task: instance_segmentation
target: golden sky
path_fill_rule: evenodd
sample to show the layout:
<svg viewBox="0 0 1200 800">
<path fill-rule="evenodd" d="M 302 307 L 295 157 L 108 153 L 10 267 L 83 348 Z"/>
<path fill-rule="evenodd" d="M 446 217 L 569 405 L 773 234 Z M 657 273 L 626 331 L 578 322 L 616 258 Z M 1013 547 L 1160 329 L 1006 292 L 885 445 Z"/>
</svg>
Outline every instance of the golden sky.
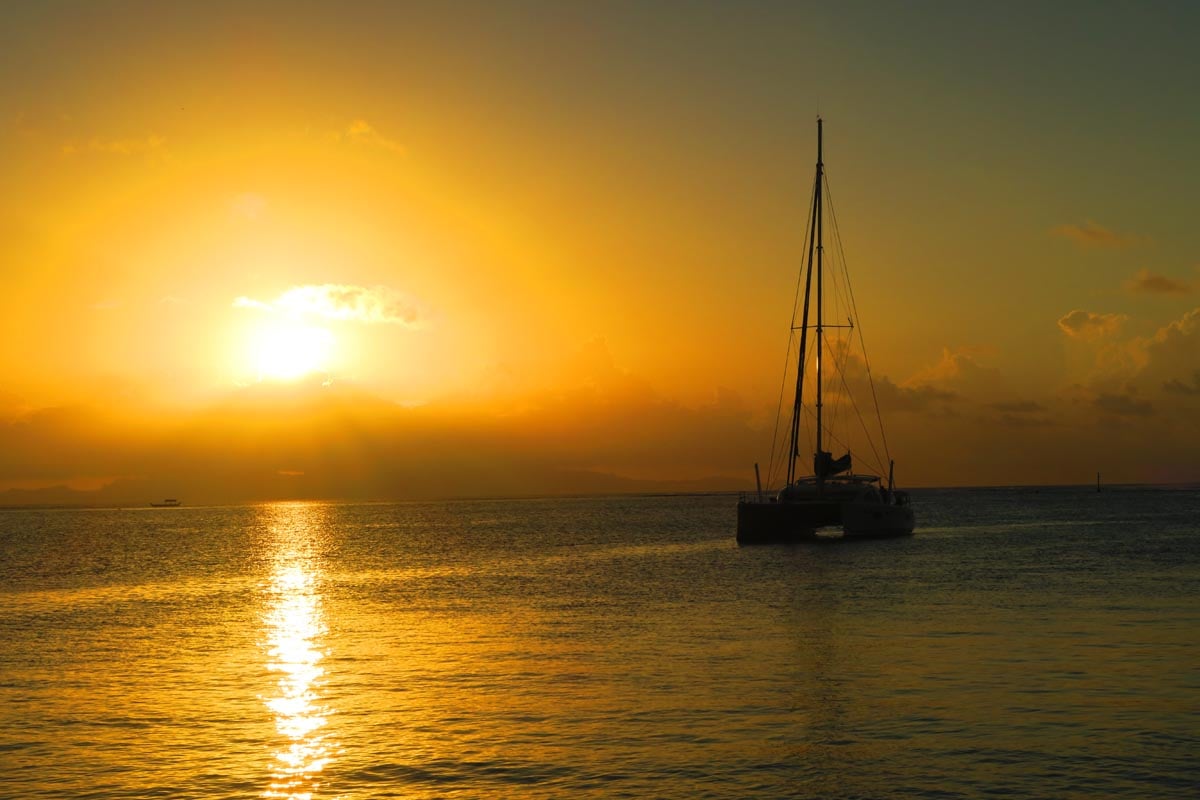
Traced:
<svg viewBox="0 0 1200 800">
<path fill-rule="evenodd" d="M 1100 470 L 1112 481 L 1200 481 L 1200 229 L 1195 223 L 1200 165 L 1195 6 L 890 3 L 501 4 L 497 3 L 8 3 L 0 12 L 0 319 L 0 493 L 14 503 L 37 498 L 25 490 L 66 485 L 115 501 L 162 494 L 208 501 L 292 496 L 383 497 L 520 494 L 693 486 L 745 487 L 769 448 L 812 179 L 816 115 L 825 118 L 825 160 L 899 480 L 906 485 L 1086 483 Z"/>
</svg>

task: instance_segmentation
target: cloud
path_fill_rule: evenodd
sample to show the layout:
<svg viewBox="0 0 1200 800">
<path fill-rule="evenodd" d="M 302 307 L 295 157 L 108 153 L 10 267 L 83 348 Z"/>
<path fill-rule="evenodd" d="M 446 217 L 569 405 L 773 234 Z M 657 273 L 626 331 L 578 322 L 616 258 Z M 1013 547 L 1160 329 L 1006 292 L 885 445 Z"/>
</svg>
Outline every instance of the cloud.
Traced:
<svg viewBox="0 0 1200 800">
<path fill-rule="evenodd" d="M 234 299 L 232 304 L 234 308 L 241 308 L 258 310 L 262 311 L 271 312 L 275 310 L 274 306 L 270 303 L 260 301 L 244 296 L 240 296 Z"/>
<path fill-rule="evenodd" d="M 1073 224 L 1058 225 L 1050 230 L 1051 235 L 1067 239 L 1083 248 L 1122 249 L 1148 243 L 1148 238 L 1134 234 L 1124 234 L 1115 232 L 1089 220 L 1081 225 Z"/>
<path fill-rule="evenodd" d="M 690 407 L 663 396 L 616 364 L 600 340 L 584 346 L 576 363 L 562 365 L 566 384 L 555 383 L 499 403 L 489 396 L 445 398 L 407 409 L 346 382 L 324 385 L 314 381 L 288 385 L 259 383 L 231 391 L 204 408 L 121 406 L 119 416 L 85 407 L 14 413 L 11 423 L 0 418 L 0 490 L 21 480 L 44 486 L 91 477 L 125 477 L 143 484 L 113 487 L 103 502 L 182 496 L 188 504 L 277 497 L 397 498 L 661 490 L 672 486 L 635 482 L 696 480 L 734 474 L 706 488 L 749 487 L 752 466 L 769 434 L 735 393 L 723 390 L 707 403 Z M 0 493 L 0 504 L 20 501 Z M 98 396 L 105 406 L 119 405 Z"/>
<path fill-rule="evenodd" d="M 968 402 L 981 403 L 998 399 L 1012 396 L 1008 378 L 998 369 L 984 362 L 995 355 L 995 349 L 987 346 L 962 346 L 954 348 L 944 347 L 939 362 L 919 371 L 903 382 L 903 386 L 915 389 L 932 386 L 951 393 L 962 401 L 955 404 L 960 407 Z"/>
<path fill-rule="evenodd" d="M 1191 292 L 1192 288 L 1188 283 L 1151 272 L 1147 269 L 1143 268 L 1136 273 L 1134 277 L 1124 283 L 1125 290 L 1133 293 L 1186 294 Z"/>
<path fill-rule="evenodd" d="M 305 497 L 369 499 L 680 490 L 689 479 L 695 488 L 747 488 L 753 484 L 753 465 L 771 455 L 774 412 L 724 391 L 700 405 L 679 403 L 623 367 L 600 338 L 584 344 L 570 359 L 538 366 L 541 385 L 523 385 L 500 397 L 488 389 L 406 407 L 369 394 L 352 383 L 254 384 L 228 393 L 206 408 L 154 407 L 149 400 L 117 401 L 118 393 L 94 393 L 102 411 L 82 407 L 34 411 L 0 393 L 0 436 L 0 488 L 23 481 L 30 487 L 120 478 L 104 489 L 82 495 L 0 494 L 0 502 L 137 502 L 181 495 L 188 504 Z M 1068 482 L 1104 467 L 1106 478 L 1128 480 L 1198 480 L 1195 453 L 1200 444 L 1195 414 L 1173 414 L 1172 404 L 1193 409 L 1198 396 L 1169 390 L 1141 375 L 1137 384 L 1075 388 L 1073 395 L 991 395 L 972 402 L 971 386 L 898 386 L 886 377 L 875 379 L 891 449 L 880 461 L 894 454 L 903 483 L 933 485 Z M 1200 364 L 1170 373 L 1185 389 L 1200 392 Z M 859 466 L 871 462 L 868 449 L 846 437 Z M 285 314 L 271 302 L 252 300 L 249 307 Z"/>
<path fill-rule="evenodd" d="M 341 133 L 342 137 L 347 141 L 376 146 L 400 154 L 406 154 L 406 149 L 403 144 L 384 135 L 364 119 L 359 118 L 351 121 Z"/>
<path fill-rule="evenodd" d="M 105 407 L 77 405 L 30 409 L 0 423 L 0 484 L 15 480 L 43 481 L 85 477 L 91 478 L 121 474 L 128 471 L 130 462 L 141 455 L 140 441 L 159 429 L 155 421 L 144 418 L 140 433 L 134 434 L 135 426 L 120 407 L 116 397 L 105 397 Z"/>
<path fill-rule="evenodd" d="M 143 138 L 126 138 L 107 140 L 94 138 L 82 143 L 71 142 L 63 145 L 61 151 L 64 156 L 72 156 L 88 153 L 97 153 L 114 155 L 129 156 L 160 150 L 166 143 L 166 139 L 157 135 L 150 135 Z"/>
<path fill-rule="evenodd" d="M 1059 320 L 1059 328 L 1074 341 L 1064 349 L 1069 362 L 1076 362 L 1073 370 L 1079 383 L 1094 391 L 1121 394 L 1132 388 L 1142 392 L 1143 396 L 1152 396 L 1161 391 L 1180 397 L 1187 394 L 1179 389 L 1188 385 L 1185 377 L 1200 369 L 1200 306 L 1161 327 L 1150 336 L 1122 337 L 1116 334 L 1127 317 L 1121 315 L 1074 311 Z"/>
<path fill-rule="evenodd" d="M 1015 400 L 988 403 L 987 408 L 1001 413 L 995 418 L 987 417 L 982 418 L 985 424 L 998 424 L 1006 427 L 1027 428 L 1044 428 L 1056 426 L 1058 422 L 1056 417 L 1046 405 L 1035 401 L 1025 401 Z"/>
<path fill-rule="evenodd" d="M 234 307 L 282 313 L 295 317 L 314 316 L 341 321 L 351 321 L 369 324 L 397 324 L 415 328 L 421 323 L 423 314 L 415 299 L 384 286 L 367 287 L 337 284 L 297 286 L 266 302 L 243 296 L 237 297 L 233 302 Z"/>
<path fill-rule="evenodd" d="M 995 420 L 1000 424 L 1007 427 L 1030 428 L 1041 428 L 1052 427 L 1057 424 L 1054 420 L 1045 417 L 1033 416 L 1022 413 L 1003 413 Z"/>
<path fill-rule="evenodd" d="M 919 412 L 935 410 L 941 413 L 948 413 L 948 405 L 960 397 L 954 392 L 928 385 L 910 386 L 898 386 L 885 376 L 875 382 L 876 394 L 880 407 L 887 412 Z"/>
<path fill-rule="evenodd" d="M 1138 399 L 1130 395 L 1101 393 L 1093 401 L 1094 405 L 1103 411 L 1120 416 L 1150 416 L 1153 412 L 1153 406 L 1147 401 Z"/>
<path fill-rule="evenodd" d="M 990 356 L 994 352 L 992 348 L 960 346 L 952 349 L 948 347 L 943 348 L 941 358 L 938 363 L 923 370 L 913 376 L 905 383 L 909 385 L 928 384 L 973 383 L 982 378 L 990 380 L 996 376 L 997 370 L 980 364 L 980 357 Z"/>
<path fill-rule="evenodd" d="M 991 408 L 1008 414 L 1027 414 L 1034 413 L 1046 410 L 1042 404 L 1032 401 L 1017 401 L 1013 402 L 997 402 L 989 404 Z"/>
<path fill-rule="evenodd" d="M 1146 389 L 1161 387 L 1176 395 L 1187 394 L 1179 390 L 1188 385 L 1180 381 L 1178 376 L 1200 374 L 1200 307 L 1196 307 L 1161 328 L 1152 337 L 1136 339 L 1132 344 L 1142 356 L 1145 366 L 1140 377 L 1142 387 Z"/>
<path fill-rule="evenodd" d="M 1152 346 L 1167 349 L 1185 348 L 1193 354 L 1200 353 L 1200 349 L 1193 349 L 1191 345 L 1200 343 L 1190 341 L 1194 338 L 1200 338 L 1200 306 L 1187 312 L 1178 320 L 1173 321 L 1159 330 L 1151 340 Z"/>
<path fill-rule="evenodd" d="M 1108 313 L 1104 314 L 1080 310 L 1073 310 L 1056 321 L 1058 326 L 1068 337 L 1088 341 L 1094 341 L 1115 334 L 1129 317 L 1125 315 Z"/>
<path fill-rule="evenodd" d="M 1192 373 L 1190 385 L 1176 378 L 1169 379 L 1163 383 L 1163 390 L 1169 393 L 1187 396 L 1200 396 L 1200 368 Z"/>
</svg>

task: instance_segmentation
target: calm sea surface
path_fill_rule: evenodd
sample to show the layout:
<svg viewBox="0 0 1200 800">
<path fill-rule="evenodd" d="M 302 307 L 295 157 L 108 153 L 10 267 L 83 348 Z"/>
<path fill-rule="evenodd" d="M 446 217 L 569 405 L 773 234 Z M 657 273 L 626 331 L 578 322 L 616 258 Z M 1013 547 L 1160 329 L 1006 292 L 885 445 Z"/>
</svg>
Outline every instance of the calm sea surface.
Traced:
<svg viewBox="0 0 1200 800">
<path fill-rule="evenodd" d="M 1044 490 L 915 491 L 919 530 L 913 539 L 741 548 L 734 544 L 734 499 L 726 497 L 664 497 L 366 505 L 280 504 L 242 507 L 0 512 L 0 795 L 6 798 L 745 797 L 1197 797 L 1200 771 L 1200 491 Z"/>
</svg>

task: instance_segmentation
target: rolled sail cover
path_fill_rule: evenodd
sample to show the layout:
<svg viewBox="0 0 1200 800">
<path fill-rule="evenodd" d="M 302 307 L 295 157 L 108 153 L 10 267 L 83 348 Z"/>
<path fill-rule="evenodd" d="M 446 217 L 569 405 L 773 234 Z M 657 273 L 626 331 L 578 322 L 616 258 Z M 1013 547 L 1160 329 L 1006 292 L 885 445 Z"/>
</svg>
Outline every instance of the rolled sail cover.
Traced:
<svg viewBox="0 0 1200 800">
<path fill-rule="evenodd" d="M 833 458 L 831 453 L 823 451 L 815 453 L 814 460 L 814 474 L 821 477 L 825 477 L 845 472 L 851 469 L 851 455 L 848 453 L 841 457 L 836 459 Z"/>
</svg>

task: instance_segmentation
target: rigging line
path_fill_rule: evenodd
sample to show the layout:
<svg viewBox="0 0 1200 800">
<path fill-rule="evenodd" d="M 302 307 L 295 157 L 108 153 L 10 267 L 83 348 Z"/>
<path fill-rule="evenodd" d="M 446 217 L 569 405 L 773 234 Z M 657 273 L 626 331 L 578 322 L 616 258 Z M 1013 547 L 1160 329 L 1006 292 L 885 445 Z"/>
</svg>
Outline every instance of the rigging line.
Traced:
<svg viewBox="0 0 1200 800">
<path fill-rule="evenodd" d="M 810 232 L 807 238 L 807 261 L 804 271 L 804 295 L 799 342 L 799 355 L 788 442 L 790 455 L 786 463 L 786 476 L 785 483 L 790 484 L 795 478 L 800 429 L 802 425 L 803 390 L 805 373 L 803 362 L 808 352 L 807 343 L 814 260 L 815 253 L 817 270 L 817 339 L 820 340 L 821 306 L 821 233 L 822 207 L 820 173 L 821 169 L 820 148 L 820 122 L 818 122 L 818 152 L 817 175 L 814 181 L 811 209 Z M 820 370 L 821 356 L 819 348 L 817 352 L 817 381 L 816 404 L 818 420 L 821 415 L 821 398 L 820 394 L 821 374 Z"/>
<path fill-rule="evenodd" d="M 839 398 L 835 398 L 833 403 L 829 402 L 829 392 L 823 400 L 826 411 L 823 430 L 831 434 L 836 429 L 842 405 Z M 839 331 L 839 338 L 833 340 L 827 348 L 831 364 L 830 373 L 836 373 L 839 369 L 839 351 L 843 348 L 839 347 L 841 339 Z"/>
<path fill-rule="evenodd" d="M 784 443 L 781 454 L 780 469 L 786 471 L 789 461 L 795 457 L 791 450 L 792 444 L 791 441 Z M 803 355 L 805 356 L 803 363 L 798 364 L 798 368 L 807 371 L 813 359 L 813 353 L 811 349 Z M 799 426 L 804 429 L 805 437 L 805 441 L 810 451 L 813 450 L 811 426 Z M 807 409 L 809 417 L 813 416 L 811 409 Z M 802 410 L 806 409 L 803 405 Z"/>
<path fill-rule="evenodd" d="M 804 428 L 805 432 L 805 439 L 807 446 L 808 452 L 815 452 L 816 448 L 816 444 L 814 436 L 815 429 L 815 425 L 809 425 Z M 811 350 L 806 356 L 803 368 L 807 371 L 814 358 L 814 354 Z M 815 414 L 811 410 L 811 403 L 809 416 L 815 421 Z"/>
<path fill-rule="evenodd" d="M 853 403 L 853 396 L 846 382 L 846 366 L 850 358 L 853 333 L 842 330 L 838 330 L 838 336 L 835 340 L 836 348 L 834 355 L 834 368 L 841 381 L 842 389 L 851 400 L 855 414 L 859 416 L 858 405 Z M 850 312 L 850 304 L 842 289 L 841 282 L 835 279 L 829 283 L 833 286 L 834 303 L 839 315 L 843 312 Z M 834 405 L 833 421 L 826 427 L 830 433 L 838 423 L 842 408 L 842 402 Z M 840 244 L 839 230 L 830 225 L 834 239 Z M 842 279 L 845 279 L 846 268 L 845 263 L 841 263 Z M 834 277 L 838 277 L 836 273 L 836 257 Z"/>
<path fill-rule="evenodd" d="M 783 373 L 772 438 L 772 447 L 770 456 L 768 460 L 768 487 L 774 479 L 774 465 L 776 448 L 778 443 L 779 430 L 782 417 L 782 402 L 785 395 L 788 383 L 788 365 L 791 361 L 792 351 L 792 344 L 795 338 L 795 324 L 797 311 L 799 306 L 800 290 L 805 271 L 802 267 L 798 272 L 793 299 L 793 311 L 789 327 L 788 343 L 785 354 Z M 803 241 L 806 245 L 814 233 L 812 229 L 813 207 L 816 201 L 817 194 L 814 190 L 806 218 L 806 227 Z M 803 364 L 798 368 L 803 369 Z M 792 457 L 789 452 L 788 458 Z"/>
<path fill-rule="evenodd" d="M 826 328 L 837 328 L 837 335 L 827 349 L 832 357 L 834 368 L 844 378 L 845 369 L 851 354 L 852 333 L 846 329 L 853 327 L 852 319 L 849 325 L 827 325 Z M 849 315 L 849 303 L 837 271 L 837 253 L 835 249 L 831 262 L 833 269 L 832 280 L 827 282 L 832 296 L 835 313 L 839 318 Z M 843 411 L 842 402 L 834 403 L 830 419 L 825 426 L 825 430 L 832 432 L 840 422 L 840 417 Z M 831 234 L 835 240 L 839 235 L 838 231 L 831 226 Z M 845 272 L 844 264 L 841 271 Z"/>
<path fill-rule="evenodd" d="M 835 369 L 842 379 L 844 389 L 849 393 L 848 386 L 845 382 L 845 370 L 851 355 L 852 333 L 844 329 L 854 327 L 851 319 L 848 326 L 840 325 L 835 343 L 837 348 L 833 350 Z M 850 304 L 841 280 L 838 280 L 838 260 L 835 249 L 833 261 L 834 271 L 830 282 L 837 316 L 850 316 Z M 843 411 L 842 404 L 838 403 L 835 407 L 832 422 L 825 427 L 830 430 L 840 423 L 840 417 Z M 839 231 L 831 225 L 831 232 L 834 239 L 838 240 L 838 247 L 841 247 Z M 840 266 L 843 276 L 846 272 L 844 261 Z"/>
<path fill-rule="evenodd" d="M 828 331 L 835 326 L 824 326 L 827 332 L 822 343 L 823 347 L 822 353 L 827 358 L 830 365 L 827 369 L 831 375 L 840 369 L 841 355 L 843 351 L 844 330 Z M 834 397 L 828 391 L 822 399 L 824 411 L 822 423 L 822 433 L 832 434 L 838 427 L 842 409 L 840 398 Z M 827 305 L 832 305 L 834 309 L 839 309 L 840 295 L 837 278 L 835 252 L 831 252 L 829 261 L 830 269 L 826 276 L 825 287 Z M 832 384 L 826 388 L 833 389 Z M 840 311 L 835 312 L 840 316 Z"/>
<path fill-rule="evenodd" d="M 859 337 L 875 410 L 885 455 L 890 463 L 890 449 L 888 445 L 870 365 L 861 324 L 858 327 Z M 829 198 L 830 215 L 838 247 L 841 252 L 841 256 L 847 289 L 850 297 L 852 312 L 855 320 L 859 320 L 856 304 L 847 266 L 831 194 L 828 185 L 827 173 L 825 179 L 825 190 Z"/>
<path fill-rule="evenodd" d="M 813 432 L 815 425 L 802 426 L 804 432 L 806 445 L 809 452 L 815 451 L 815 445 L 813 437 Z M 793 457 L 790 453 L 791 442 L 787 442 L 785 447 L 781 449 L 779 466 L 781 470 L 786 469 L 789 460 Z M 814 356 L 811 349 L 805 355 L 804 363 L 799 365 L 800 369 L 808 370 Z M 802 407 L 802 412 L 807 414 L 811 421 L 815 419 L 815 415 L 810 404 Z"/>
<path fill-rule="evenodd" d="M 849 443 L 831 432 L 829 435 L 831 443 L 836 443 L 840 448 L 846 450 L 848 454 L 851 450 Z M 877 473 L 881 477 L 885 472 L 877 461 L 873 462 L 867 459 L 864 459 L 867 468 Z M 814 417 L 815 413 L 810 410 L 805 410 L 810 419 Z"/>
<path fill-rule="evenodd" d="M 846 331 L 838 338 L 838 344 L 840 349 L 835 360 L 835 369 L 841 381 L 841 384 L 845 394 L 853 403 L 854 398 L 847 380 L 847 369 L 852 353 L 852 333 Z M 854 409 L 857 415 L 858 410 L 855 404 Z"/>
<path fill-rule="evenodd" d="M 816 452 L 817 448 L 816 433 L 816 425 L 809 425 L 804 428 L 804 441 L 809 447 L 809 452 Z M 816 349 L 814 348 L 808 352 L 804 357 L 804 370 L 808 371 L 809 366 L 816 358 Z M 814 398 L 814 402 L 809 403 L 809 415 L 814 422 L 816 422 L 816 411 L 811 410 L 815 408 L 816 402 Z M 812 386 L 810 391 L 815 395 L 816 391 L 816 386 Z"/>
<path fill-rule="evenodd" d="M 795 335 L 790 333 L 785 358 L 785 366 L 780 388 L 774 424 L 774 429 L 772 434 L 770 455 L 767 463 L 768 467 L 767 474 L 767 486 L 769 487 L 773 480 L 775 470 L 776 450 L 779 443 L 780 429 L 780 424 L 782 416 L 782 404 L 788 383 L 786 365 L 791 361 L 792 341 Z"/>
<path fill-rule="evenodd" d="M 843 370 L 839 375 L 841 379 L 843 388 L 853 407 L 856 416 L 864 433 L 865 440 L 868 444 L 875 459 L 874 468 L 876 471 L 882 473 L 881 461 L 878 450 L 868 429 L 853 394 L 850 390 L 846 380 L 845 372 Z M 868 466 L 872 465 L 869 461 Z"/>
<path fill-rule="evenodd" d="M 835 368 L 841 383 L 842 390 L 849 403 L 864 433 L 865 440 L 870 448 L 875 460 L 864 459 L 869 467 L 881 472 L 879 453 L 870 432 L 867 428 L 853 393 L 850 388 L 846 375 L 846 368 L 850 355 L 849 334 L 846 337 L 838 340 L 842 345 L 839 359 L 835 360 Z M 839 403 L 834 407 L 840 411 L 842 403 Z M 828 429 L 832 437 L 832 426 Z"/>
<path fill-rule="evenodd" d="M 830 440 L 838 445 L 849 452 L 850 450 L 849 444 L 832 433 L 830 433 Z M 815 412 L 810 409 L 805 409 L 805 412 L 810 419 L 815 418 Z"/>
<path fill-rule="evenodd" d="M 840 378 L 844 392 L 853 402 L 853 398 L 849 391 L 845 376 L 845 370 L 850 354 L 849 336 L 843 332 L 839 332 L 837 343 L 839 351 L 834 358 L 834 369 Z M 835 405 L 834 420 L 829 427 L 832 428 L 837 422 L 843 407 L 844 403 L 840 402 Z M 857 407 L 854 406 L 855 413 L 858 413 Z"/>
<path fill-rule="evenodd" d="M 776 420 L 776 427 L 777 433 L 772 443 L 772 451 L 768 466 L 767 487 L 773 486 L 777 480 L 783 483 L 787 472 L 787 466 L 790 455 L 791 448 L 788 436 L 789 431 L 787 427 L 782 425 L 783 420 L 782 401 L 781 401 Z M 785 375 L 784 381 L 785 385 L 783 391 L 786 392 L 787 379 Z"/>
</svg>

